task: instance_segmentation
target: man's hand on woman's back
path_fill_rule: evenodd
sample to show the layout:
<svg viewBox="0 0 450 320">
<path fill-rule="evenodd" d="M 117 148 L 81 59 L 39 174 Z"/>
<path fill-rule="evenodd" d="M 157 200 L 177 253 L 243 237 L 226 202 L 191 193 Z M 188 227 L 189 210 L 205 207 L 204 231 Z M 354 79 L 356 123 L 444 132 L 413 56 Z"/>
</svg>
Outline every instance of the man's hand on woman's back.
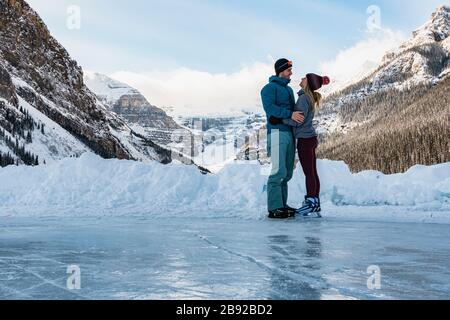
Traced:
<svg viewBox="0 0 450 320">
<path fill-rule="evenodd" d="M 296 112 L 293 113 L 291 119 L 296 122 L 301 124 L 302 123 L 304 122 L 305 118 L 304 114 L 301 112 L 296 111 Z"/>
<path fill-rule="evenodd" d="M 304 122 L 305 118 L 302 112 L 294 112 L 291 118 L 294 121 L 301 124 L 302 123 Z M 284 119 L 271 116 L 269 120 L 270 124 L 273 125 L 280 125 L 285 123 L 283 121 Z"/>
</svg>

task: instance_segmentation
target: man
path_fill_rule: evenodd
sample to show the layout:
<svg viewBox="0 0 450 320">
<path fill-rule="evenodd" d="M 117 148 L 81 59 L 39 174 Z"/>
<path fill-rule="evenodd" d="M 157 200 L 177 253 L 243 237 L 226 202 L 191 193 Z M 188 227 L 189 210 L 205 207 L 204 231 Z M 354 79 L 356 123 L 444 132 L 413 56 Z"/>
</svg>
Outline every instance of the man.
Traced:
<svg viewBox="0 0 450 320">
<path fill-rule="evenodd" d="M 291 87 L 287 86 L 291 81 L 293 62 L 286 59 L 280 59 L 275 64 L 275 71 L 276 75 L 271 77 L 268 84 L 262 89 L 261 94 L 263 106 L 267 117 L 267 145 L 268 153 L 271 158 L 272 166 L 272 172 L 268 180 L 267 189 L 269 218 L 274 219 L 283 219 L 295 216 L 295 210 L 287 205 L 288 195 L 288 182 L 292 179 L 294 167 L 295 155 L 295 142 L 291 126 L 283 124 L 272 125 L 269 121 L 270 117 L 274 117 L 284 119 L 291 119 L 299 123 L 304 122 L 304 117 L 302 113 L 293 111 L 296 103 L 294 93 Z"/>
</svg>

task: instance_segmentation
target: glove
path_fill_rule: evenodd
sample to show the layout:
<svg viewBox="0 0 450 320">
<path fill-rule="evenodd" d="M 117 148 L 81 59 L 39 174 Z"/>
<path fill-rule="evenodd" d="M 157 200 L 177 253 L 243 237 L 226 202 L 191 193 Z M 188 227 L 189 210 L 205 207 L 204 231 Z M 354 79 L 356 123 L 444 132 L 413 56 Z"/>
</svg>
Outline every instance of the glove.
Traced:
<svg viewBox="0 0 450 320">
<path fill-rule="evenodd" d="M 274 117 L 275 116 L 271 116 L 269 120 L 270 124 L 273 125 L 278 125 L 283 124 L 283 119 Z"/>
</svg>

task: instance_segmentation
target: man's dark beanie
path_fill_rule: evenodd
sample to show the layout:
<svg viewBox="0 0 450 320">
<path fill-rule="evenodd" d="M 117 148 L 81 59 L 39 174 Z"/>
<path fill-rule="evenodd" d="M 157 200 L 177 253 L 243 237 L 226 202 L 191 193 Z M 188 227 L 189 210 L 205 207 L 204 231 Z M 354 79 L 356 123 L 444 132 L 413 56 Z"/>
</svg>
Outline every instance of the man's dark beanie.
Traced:
<svg viewBox="0 0 450 320">
<path fill-rule="evenodd" d="M 292 62 L 288 60 L 283 58 L 284 59 L 279 59 L 275 64 L 275 72 L 277 76 L 284 71 L 292 67 L 293 66 Z"/>
<path fill-rule="evenodd" d="M 306 75 L 308 83 L 309 88 L 313 91 L 319 90 L 323 85 L 328 85 L 330 82 L 330 80 L 328 76 L 323 77 L 316 74 L 311 73 Z"/>
</svg>

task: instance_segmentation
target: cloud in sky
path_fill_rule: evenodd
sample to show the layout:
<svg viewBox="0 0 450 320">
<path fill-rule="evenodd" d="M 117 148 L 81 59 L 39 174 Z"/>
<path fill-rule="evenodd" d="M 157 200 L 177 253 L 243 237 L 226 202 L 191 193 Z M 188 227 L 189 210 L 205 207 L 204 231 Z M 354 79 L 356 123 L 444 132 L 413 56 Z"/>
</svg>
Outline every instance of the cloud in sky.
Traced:
<svg viewBox="0 0 450 320">
<path fill-rule="evenodd" d="M 116 72 L 110 75 L 111 77 L 135 87 L 145 95 L 152 104 L 162 107 L 175 107 L 174 115 L 223 115 L 238 114 L 243 110 L 257 112 L 263 112 L 260 98 L 260 90 L 267 82 L 269 77 L 274 74 L 273 67 L 274 59 L 269 56 L 266 62 L 255 62 L 234 73 L 227 74 L 223 73 L 216 74 L 185 68 L 179 68 L 164 72 L 154 72 L 140 73 L 124 71 Z M 401 32 L 385 29 L 381 29 L 373 33 L 367 32 L 365 38 L 351 47 L 341 50 L 334 59 L 318 63 L 320 72 L 331 77 L 334 84 L 328 91 L 342 88 L 346 85 L 358 80 L 372 72 L 381 62 L 386 52 L 394 50 L 408 37 Z M 304 74 L 296 72 L 290 85 L 297 91 L 299 80 Z"/>
<path fill-rule="evenodd" d="M 268 53 L 293 56 L 299 54 L 306 62 L 303 43 L 291 40 L 296 36 L 306 42 L 312 40 L 306 29 L 298 27 L 293 30 L 284 22 L 271 17 L 267 19 L 249 11 L 241 10 L 240 1 L 228 5 L 228 1 L 178 0 L 133 0 L 131 4 L 125 1 L 112 2 L 105 0 L 28 0 L 43 18 L 54 35 L 82 65 L 89 69 L 104 73 L 120 70 L 136 71 L 160 69 L 168 65 L 179 68 L 184 67 L 216 73 L 234 71 L 242 64 L 250 64 L 254 61 L 263 61 Z M 67 7 L 73 4 L 79 6 L 81 13 L 81 30 L 66 29 Z M 98 54 L 103 52 L 110 49 L 111 54 Z"/>
<path fill-rule="evenodd" d="M 425 22 L 424 16 L 429 16 L 439 0 L 421 1 L 394 1 L 380 0 L 377 4 L 381 7 L 383 26 L 391 27 L 372 34 L 363 32 L 367 16 L 366 9 L 372 2 L 368 0 L 330 1 L 283 0 L 276 3 L 270 0 L 261 0 L 257 5 L 251 2 L 219 0 L 213 2 L 200 0 L 183 1 L 171 0 L 134 0 L 132 5 L 125 1 L 87 0 L 27 0 L 41 14 L 55 36 L 84 68 L 107 74 L 140 90 L 155 105 L 176 107 L 178 113 L 230 114 L 242 109 L 262 111 L 259 94 L 262 87 L 273 72 L 273 59 L 265 59 L 268 53 L 277 58 L 283 56 L 295 60 L 295 79 L 300 78 L 306 72 L 325 72 L 334 79 L 336 84 L 342 85 L 360 77 L 378 64 L 386 51 L 395 48 L 406 36 L 397 30 L 411 31 Z M 66 28 L 66 7 L 75 3 L 82 9 L 83 21 L 81 31 L 71 31 Z M 277 8 L 290 8 L 281 14 L 275 14 Z M 295 91 L 298 87 L 296 79 L 293 84 Z M 417 13 L 413 20 L 412 13 Z"/>
<path fill-rule="evenodd" d="M 42 17 L 54 35 L 83 67 L 103 73 L 110 73 L 120 70 L 134 71 L 159 69 L 166 66 L 204 70 L 212 73 L 233 72 L 243 64 L 248 65 L 256 61 L 263 61 L 268 54 L 287 57 L 297 62 L 303 70 L 315 70 L 318 62 L 332 59 L 341 48 L 351 46 L 360 39 L 368 16 L 365 9 L 374 2 L 367 0 L 330 1 L 326 0 L 311 1 L 303 0 L 262 0 L 257 3 L 250 1 L 224 0 L 211 1 L 197 0 L 134 0 L 130 1 L 118 0 L 113 2 L 106 0 L 27 0 Z M 423 23 L 439 3 L 446 2 L 450 0 L 398 0 L 394 1 L 380 0 L 375 3 L 380 6 L 383 24 L 394 30 L 403 30 L 409 32 Z M 81 30 L 70 30 L 66 27 L 67 9 L 72 4 L 81 8 Z"/>
<path fill-rule="evenodd" d="M 174 114 L 178 116 L 195 115 L 237 115 L 242 114 L 242 110 L 257 112 L 262 112 L 260 100 L 260 91 L 273 73 L 273 62 L 269 57 L 267 62 L 256 62 L 243 68 L 237 72 L 228 74 L 223 73 L 215 74 L 184 68 L 180 68 L 164 72 L 136 73 L 126 71 L 116 72 L 109 76 L 130 85 L 141 91 L 152 104 L 162 107 L 175 107 Z"/>
<path fill-rule="evenodd" d="M 365 38 L 351 47 L 341 50 L 334 59 L 326 61 L 320 63 L 319 69 L 323 74 L 327 74 L 331 78 L 333 83 L 330 87 L 329 91 L 333 91 L 341 89 L 349 84 L 359 80 L 368 75 L 377 68 L 382 61 L 382 59 L 387 52 L 397 49 L 401 43 L 408 38 L 403 32 L 397 31 L 393 31 L 389 29 L 381 29 L 375 32 L 367 32 Z"/>
</svg>

